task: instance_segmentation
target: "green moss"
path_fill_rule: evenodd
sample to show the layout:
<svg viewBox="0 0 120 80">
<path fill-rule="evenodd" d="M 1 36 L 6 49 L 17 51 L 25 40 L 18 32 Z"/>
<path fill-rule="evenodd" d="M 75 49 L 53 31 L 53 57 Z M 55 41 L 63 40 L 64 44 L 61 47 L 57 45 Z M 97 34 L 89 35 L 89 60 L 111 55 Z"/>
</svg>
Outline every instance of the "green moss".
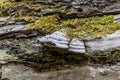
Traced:
<svg viewBox="0 0 120 80">
<path fill-rule="evenodd" d="M 19 17 L 14 17 L 12 18 L 16 21 L 21 21 L 32 22 L 38 19 L 38 17 L 34 16 L 21 16 Z"/>
<path fill-rule="evenodd" d="M 71 8 L 67 8 L 65 11 L 65 13 L 67 13 L 71 12 Z"/>
<path fill-rule="evenodd" d="M 38 4 L 33 4 L 32 1 L 23 0 L 21 1 L 15 2 L 17 1 L 13 1 L 1 0 L 0 3 L 0 8 L 1 12 L 0 10 L 0 16 L 12 16 L 10 15 L 14 16 L 12 15 L 17 16 L 22 16 L 19 14 L 21 11 L 23 17 L 24 16 L 34 16 L 38 14 L 39 11 L 40 13 L 40 10 L 45 9 L 50 7 L 48 5 Z M 21 6 L 23 10 L 22 13 L 21 10 L 18 9 L 20 9 Z"/>
<path fill-rule="evenodd" d="M 0 9 L 5 9 L 10 7 L 16 5 L 24 3 L 28 3 L 29 2 L 30 3 L 32 1 L 28 0 L 30 1 L 24 0 L 19 1 L 13 0 L 9 0 L 11 1 L 5 0 L 0 0 Z"/>
<path fill-rule="evenodd" d="M 114 17 L 112 16 L 104 16 L 102 17 L 93 17 L 89 18 L 77 19 L 68 20 L 64 21 L 62 25 L 68 27 L 67 30 L 67 31 L 66 35 L 70 37 L 76 37 L 81 38 L 90 36 L 94 36 L 99 37 L 104 36 L 108 34 L 110 34 L 114 32 L 119 29 L 120 29 L 120 27 L 117 23 L 117 22 L 114 21 Z"/>
<path fill-rule="evenodd" d="M 53 11 L 55 13 L 63 13 L 61 9 L 58 8 L 54 8 Z"/>
<path fill-rule="evenodd" d="M 28 0 L 10 0 L 10 2 L 28 2 Z M 29 2 L 32 1 L 34 0 L 29 0 Z"/>
<path fill-rule="evenodd" d="M 13 3 L 12 3 L 6 0 L 1 0 L 0 3 L 0 9 L 4 9 L 9 7 L 15 4 Z"/>
<path fill-rule="evenodd" d="M 28 30 L 29 29 L 33 28 L 34 29 L 40 29 L 49 33 L 49 32 L 53 32 L 62 28 L 59 26 L 58 27 L 59 21 L 59 16 L 57 15 L 51 15 L 53 16 L 49 16 L 41 17 L 40 19 L 33 23 L 27 25 Z"/>
<path fill-rule="evenodd" d="M 30 6 L 35 9 L 36 9 L 36 10 L 49 8 L 49 6 L 48 5 L 38 4 L 31 4 Z"/>
<path fill-rule="evenodd" d="M 82 38 L 90 36 L 94 36 L 98 37 L 105 36 L 108 34 L 110 34 L 114 32 L 119 29 L 120 29 L 120 26 L 114 21 L 114 17 L 112 15 L 108 16 L 98 17 L 82 18 L 71 19 L 67 20 L 61 20 L 58 15 L 53 15 L 51 16 L 43 17 L 36 21 L 37 22 L 32 23 L 27 26 L 29 28 L 27 29 L 32 28 L 39 29 L 43 30 L 47 32 L 53 32 L 64 28 L 65 30 L 66 28 L 66 36 L 70 37 L 71 38 L 75 37 Z"/>
</svg>

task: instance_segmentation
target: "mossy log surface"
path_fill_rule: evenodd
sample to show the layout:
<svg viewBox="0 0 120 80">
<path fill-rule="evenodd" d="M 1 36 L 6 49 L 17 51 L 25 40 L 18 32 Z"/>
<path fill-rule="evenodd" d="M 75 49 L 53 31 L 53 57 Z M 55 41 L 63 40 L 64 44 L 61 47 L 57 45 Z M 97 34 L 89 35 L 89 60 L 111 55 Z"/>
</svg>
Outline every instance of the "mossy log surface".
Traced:
<svg viewBox="0 0 120 80">
<path fill-rule="evenodd" d="M 38 31 L 40 36 L 40 34 L 39 30 L 44 32 L 44 35 L 53 33 L 54 32 L 62 29 L 66 31 L 64 36 L 70 39 L 76 38 L 81 39 L 82 39 L 86 37 L 95 37 L 100 38 L 103 36 L 108 36 L 106 35 L 111 34 L 120 29 L 120 25 L 114 20 L 114 15 L 95 16 L 86 18 L 81 18 L 73 14 L 71 15 L 67 14 L 71 11 L 71 9 L 68 5 L 64 10 L 64 6 L 60 7 L 62 5 L 56 5 L 56 2 L 53 6 L 49 6 L 52 4 L 45 4 L 39 3 L 41 4 L 33 3 L 33 0 L 27 1 L 29 0 L 1 0 L 0 3 L 0 17 L 6 17 L 10 16 L 10 18 L 8 20 L 10 19 L 14 21 L 23 21 L 27 22 L 27 26 L 24 28 L 26 29 L 25 32 L 19 31 L 18 32 L 9 34 L 9 33 L 5 35 L 1 35 L 2 38 L 0 38 L 2 40 L 3 38 L 7 40 L 8 37 L 13 38 L 13 40 L 17 38 L 15 37 L 18 36 L 21 40 L 21 37 L 29 36 L 31 37 L 31 35 L 34 36 L 33 31 Z M 24 62 L 31 63 L 35 65 L 35 67 L 40 68 L 40 70 L 44 70 L 42 71 L 49 69 L 54 70 L 54 69 L 58 70 L 65 67 L 69 68 L 72 66 L 78 66 L 90 63 L 98 63 L 105 64 L 110 63 L 110 64 L 119 62 L 120 60 L 120 52 L 119 50 L 115 50 L 111 52 L 107 56 L 102 54 L 103 55 L 100 54 L 92 56 L 87 54 L 79 54 L 71 53 L 61 54 L 58 52 L 50 50 L 49 49 L 47 46 L 39 46 L 40 50 L 38 53 L 26 54 L 16 54 L 15 52 L 14 56 L 18 57 L 18 62 Z M 35 37 L 39 35 L 37 34 L 35 34 Z M 31 38 L 27 37 L 27 39 L 30 39 L 31 41 Z M 0 23 L 3 22 L 5 21 L 0 21 Z M 20 36 L 17 34 L 20 33 Z M 21 35 L 21 34 L 25 34 L 26 35 Z M 12 51 L 9 52 L 12 54 Z M 26 39 L 22 39 L 23 41 Z M 30 46 L 29 46 L 30 48 L 32 47 Z"/>
<path fill-rule="evenodd" d="M 82 18 L 69 19 L 65 20 L 59 17 L 59 15 L 50 15 L 52 16 L 47 16 L 39 18 L 36 22 L 28 24 L 27 27 L 29 29 L 33 28 L 34 29 L 40 29 L 46 32 L 51 33 L 57 31 L 61 29 L 65 29 L 66 31 L 66 36 L 72 38 L 76 37 L 77 38 L 82 38 L 90 36 L 100 37 L 102 36 L 106 36 L 107 34 L 111 34 L 115 32 L 115 31 L 120 29 L 120 25 L 116 22 L 115 21 L 113 16 L 112 15 L 108 16 L 98 17 Z"/>
</svg>

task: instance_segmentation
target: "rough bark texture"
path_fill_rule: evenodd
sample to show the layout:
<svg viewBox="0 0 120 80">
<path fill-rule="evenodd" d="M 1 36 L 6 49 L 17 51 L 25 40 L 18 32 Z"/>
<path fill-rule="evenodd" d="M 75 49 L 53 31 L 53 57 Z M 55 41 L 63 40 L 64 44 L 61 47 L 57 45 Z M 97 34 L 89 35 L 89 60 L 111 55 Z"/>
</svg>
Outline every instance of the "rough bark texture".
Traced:
<svg viewBox="0 0 120 80">
<path fill-rule="evenodd" d="M 120 12 L 120 0 L 31 0 L 29 4 L 27 4 L 27 0 L 8 0 L 9 1 L 11 6 L 7 6 L 7 8 L 2 8 L 3 6 L 0 9 L 0 80 L 120 80 L 120 62 L 119 64 L 120 58 L 120 29 L 115 32 L 106 36 L 102 36 L 101 38 L 95 37 L 80 39 L 75 37 L 71 39 L 70 38 L 65 36 L 65 30 L 60 30 L 46 35 L 47 32 L 42 31 L 39 29 L 27 29 L 26 25 L 30 22 L 33 22 L 38 19 L 38 17 L 51 15 L 55 14 L 59 14 L 60 18 L 63 18 L 60 20 L 72 19 L 70 18 L 81 17 L 93 16 L 98 15 L 96 16 L 107 14 L 119 14 Z M 114 17 L 116 22 L 120 23 L 120 15 L 115 15 Z M 1 16 L 11 16 L 9 17 L 3 17 Z M 24 4 L 21 4 L 21 1 L 23 1 Z M 41 5 L 44 5 L 44 7 L 41 8 Z M 10 3 L 13 3 L 14 1 L 15 5 Z M 17 4 L 20 2 L 19 6 Z M 19 20 L 16 20 L 16 16 L 17 18 Z M 37 17 L 36 20 L 34 17 Z M 25 16 L 27 16 L 28 20 Z M 34 26 L 33 24 L 32 27 Z M 75 27 L 70 27 L 73 28 Z"/>
<path fill-rule="evenodd" d="M 56 7 L 60 7 L 63 8 L 63 11 L 68 8 L 70 7 L 71 10 L 70 11 L 68 14 L 76 14 L 76 16 L 81 17 L 91 16 L 98 15 L 111 14 L 115 14 L 120 12 L 120 1 L 118 0 L 34 0 L 35 3 L 44 3 L 48 4 L 46 3 L 52 4 L 50 5 L 54 7 L 52 8 Z"/>
</svg>

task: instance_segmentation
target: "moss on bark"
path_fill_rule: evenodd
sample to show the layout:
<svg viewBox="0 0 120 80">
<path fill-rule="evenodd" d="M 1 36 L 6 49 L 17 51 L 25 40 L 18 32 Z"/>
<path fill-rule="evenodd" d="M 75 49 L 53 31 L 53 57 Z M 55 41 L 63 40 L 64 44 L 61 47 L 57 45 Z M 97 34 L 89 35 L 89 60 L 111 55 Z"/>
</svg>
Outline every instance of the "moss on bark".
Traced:
<svg viewBox="0 0 120 80">
<path fill-rule="evenodd" d="M 115 21 L 113 16 L 112 15 L 100 17 L 96 17 L 84 18 L 77 18 L 73 19 L 63 20 L 58 16 L 60 15 L 53 15 L 51 16 L 43 17 L 39 18 L 36 22 L 29 24 L 28 23 L 28 27 L 27 25 L 28 29 L 34 28 L 35 29 L 40 29 L 49 33 L 51 33 L 58 30 L 63 29 L 67 30 L 66 31 L 66 36 L 68 36 L 70 38 L 76 37 L 78 38 L 82 38 L 90 36 L 98 37 L 105 36 L 108 34 L 112 34 L 113 33 L 117 30 L 120 29 L 120 25 L 116 22 Z"/>
</svg>

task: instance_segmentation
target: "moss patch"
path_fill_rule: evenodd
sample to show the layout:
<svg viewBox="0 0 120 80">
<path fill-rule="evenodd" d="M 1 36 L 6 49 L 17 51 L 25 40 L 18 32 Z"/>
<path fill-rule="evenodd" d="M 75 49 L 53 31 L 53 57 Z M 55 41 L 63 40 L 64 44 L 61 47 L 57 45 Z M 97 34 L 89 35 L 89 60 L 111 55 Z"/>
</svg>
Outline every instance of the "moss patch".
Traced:
<svg viewBox="0 0 120 80">
<path fill-rule="evenodd" d="M 36 22 L 28 24 L 27 27 L 28 29 L 32 29 L 30 28 L 35 29 L 40 29 L 49 33 L 52 32 L 56 31 L 62 28 L 59 26 L 58 27 L 59 23 L 59 19 L 60 19 L 58 15 L 53 15 L 51 16 L 47 16 L 39 18 Z"/>
<path fill-rule="evenodd" d="M 26 4 L 30 3 L 29 4 L 33 1 L 31 0 L 27 1 L 29 0 L 18 0 L 20 1 L 14 0 L 9 0 L 11 1 L 7 0 L 1 0 L 0 3 L 0 9 L 3 9 L 8 8 L 15 5 L 20 4 L 26 3 Z"/>
<path fill-rule="evenodd" d="M 18 17 L 11 17 L 16 21 L 23 21 L 28 22 L 32 22 L 38 19 L 40 17 L 34 16 L 20 16 Z"/>
<path fill-rule="evenodd" d="M 120 25 L 116 24 L 118 23 L 114 21 L 114 17 L 112 16 L 104 16 L 102 17 L 93 17 L 89 18 L 77 19 L 68 20 L 64 21 L 62 25 L 68 27 L 67 30 L 67 31 L 66 35 L 70 37 L 75 37 L 82 38 L 90 36 L 94 36 L 98 37 L 105 36 L 108 34 L 110 34 L 114 32 L 119 29 L 120 29 Z"/>
<path fill-rule="evenodd" d="M 9 1 L 5 0 L 1 0 L 0 3 L 0 17 L 12 16 L 10 18 L 13 20 L 18 21 L 33 22 L 37 20 L 41 15 L 42 14 L 38 14 L 42 12 L 40 11 L 43 9 L 49 8 L 49 6 L 48 5 L 40 4 L 34 4 L 33 5 L 32 0 L 27 1 L 29 0 L 11 0 Z"/>
<path fill-rule="evenodd" d="M 13 3 L 12 3 L 6 0 L 1 0 L 0 3 L 0 9 L 4 9 L 9 7 L 15 4 Z"/>
<path fill-rule="evenodd" d="M 75 37 L 80 38 L 88 37 L 89 36 L 93 36 L 97 37 L 106 36 L 108 34 L 110 34 L 114 32 L 119 29 L 120 29 L 120 27 L 118 23 L 114 21 L 114 17 L 112 15 L 100 17 L 96 17 L 84 18 L 79 18 L 64 20 L 60 19 L 59 15 L 52 15 L 50 16 L 42 17 L 38 20 L 36 22 L 32 23 L 27 26 L 28 29 L 34 28 L 35 29 L 40 29 L 49 33 L 51 33 L 58 30 L 62 29 L 66 29 L 66 36 L 70 37 L 71 38 Z"/>
<path fill-rule="evenodd" d="M 48 5 L 38 4 L 33 4 L 32 1 L 23 0 L 19 1 L 11 0 L 12 1 L 2 0 L 0 2 L 0 16 L 34 16 L 38 15 L 38 11 L 39 13 L 41 9 L 45 9 L 50 7 Z"/>
</svg>

